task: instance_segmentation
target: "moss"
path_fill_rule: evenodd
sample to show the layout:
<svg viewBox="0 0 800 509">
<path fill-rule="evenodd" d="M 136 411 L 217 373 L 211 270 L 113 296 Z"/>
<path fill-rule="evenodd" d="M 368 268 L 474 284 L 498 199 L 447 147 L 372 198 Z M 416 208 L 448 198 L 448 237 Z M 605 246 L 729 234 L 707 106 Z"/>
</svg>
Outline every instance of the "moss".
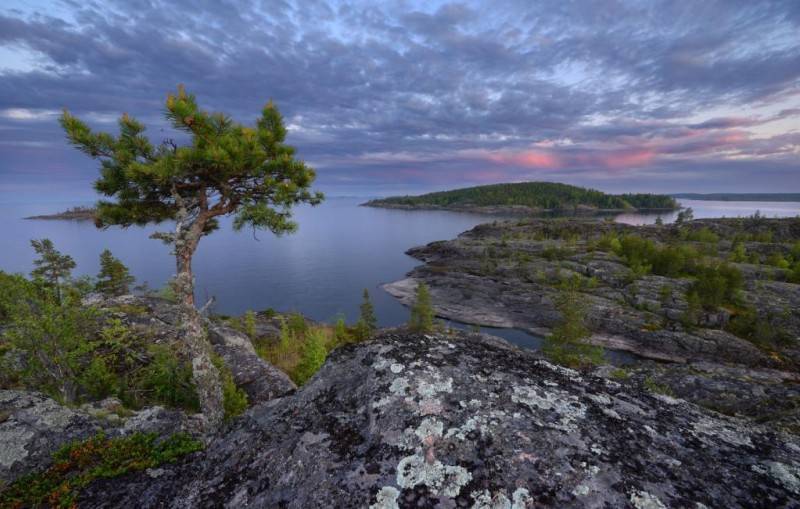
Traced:
<svg viewBox="0 0 800 509">
<path fill-rule="evenodd" d="M 63 447 L 53 455 L 53 466 L 43 472 L 24 476 L 12 484 L 0 494 L 0 507 L 37 507 L 45 505 L 60 508 L 77 507 L 76 502 L 82 488 L 97 479 L 111 478 L 177 461 L 180 457 L 203 449 L 200 442 L 183 433 L 175 434 L 164 440 L 159 440 L 157 434 L 145 434 L 139 433 L 124 437 L 110 439 L 101 433 L 83 442 L 74 442 Z"/>
</svg>

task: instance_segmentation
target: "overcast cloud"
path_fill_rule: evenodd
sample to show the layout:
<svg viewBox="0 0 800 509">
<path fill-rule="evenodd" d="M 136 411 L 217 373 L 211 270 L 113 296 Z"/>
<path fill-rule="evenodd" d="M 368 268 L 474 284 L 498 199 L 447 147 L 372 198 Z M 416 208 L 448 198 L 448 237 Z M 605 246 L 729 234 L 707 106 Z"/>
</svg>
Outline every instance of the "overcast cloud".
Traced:
<svg viewBox="0 0 800 509">
<path fill-rule="evenodd" d="M 65 1 L 13 1 L 0 9 L 0 200 L 14 196 L 86 194 L 97 169 L 94 163 L 67 146 L 55 120 L 64 106 L 101 129 L 116 130 L 116 116 L 125 111 L 146 122 L 155 141 L 170 135 L 162 117 L 164 96 L 182 82 L 209 109 L 226 111 L 239 121 L 253 122 L 263 104 L 272 97 L 285 116 L 300 156 L 317 168 L 319 187 L 333 194 L 392 194 L 500 181 L 547 180 L 568 182 L 613 191 L 800 191 L 800 1 L 605 1 L 339 2 L 318 0 L 235 2 L 205 0 Z"/>
</svg>

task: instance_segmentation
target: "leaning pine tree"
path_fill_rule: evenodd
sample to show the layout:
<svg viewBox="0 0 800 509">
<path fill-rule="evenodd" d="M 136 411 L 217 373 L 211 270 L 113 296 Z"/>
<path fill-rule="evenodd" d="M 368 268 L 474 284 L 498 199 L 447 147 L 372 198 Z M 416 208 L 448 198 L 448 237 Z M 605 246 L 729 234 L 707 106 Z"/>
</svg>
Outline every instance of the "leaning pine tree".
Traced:
<svg viewBox="0 0 800 509">
<path fill-rule="evenodd" d="M 193 367 L 193 377 L 203 412 L 210 426 L 215 428 L 224 416 L 220 374 L 212 362 L 211 349 L 200 313 L 195 306 L 192 259 L 201 238 L 217 229 L 219 216 L 234 215 L 233 225 L 237 230 L 247 226 L 267 229 L 277 234 L 295 231 L 296 225 L 291 219 L 291 206 L 305 202 L 317 205 L 324 196 L 309 189 L 315 177 L 314 170 L 295 158 L 295 149 L 283 143 L 287 133 L 281 116 L 272 101 L 264 107 L 254 127 L 245 127 L 221 113 L 209 113 L 199 108 L 194 97 L 179 86 L 176 94 L 169 94 L 166 103 L 166 116 L 175 128 L 188 134 L 191 140 L 181 147 L 170 139 L 154 146 L 144 134 L 145 126 L 126 114 L 119 119 L 120 134 L 95 133 L 83 122 L 65 111 L 60 120 L 70 142 L 91 157 L 101 161 L 101 174 L 95 185 L 96 190 L 112 199 L 97 204 L 96 221 L 98 227 L 142 225 L 170 220 L 175 222 L 174 230 L 152 235 L 171 246 L 176 259 L 177 273 L 173 285 L 181 308 L 184 345 Z"/>
</svg>

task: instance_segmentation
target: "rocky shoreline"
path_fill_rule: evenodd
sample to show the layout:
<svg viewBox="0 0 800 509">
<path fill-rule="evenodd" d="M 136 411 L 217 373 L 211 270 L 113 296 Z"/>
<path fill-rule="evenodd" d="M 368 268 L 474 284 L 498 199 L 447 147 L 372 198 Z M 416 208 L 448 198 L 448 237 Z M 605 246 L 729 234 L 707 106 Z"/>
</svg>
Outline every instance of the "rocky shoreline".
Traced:
<svg viewBox="0 0 800 509">
<path fill-rule="evenodd" d="M 505 206 L 470 206 L 466 205 L 448 206 L 443 206 L 432 204 L 410 204 L 386 202 L 379 199 L 363 203 L 359 206 L 400 210 L 424 210 L 445 211 L 509 217 L 547 215 L 555 214 L 562 215 L 586 216 L 609 215 L 636 211 L 640 212 L 665 213 L 674 211 L 674 208 L 664 209 L 644 209 L 628 208 L 604 209 L 588 206 L 579 206 L 567 209 L 549 209 L 519 205 Z"/>
<path fill-rule="evenodd" d="M 729 308 L 701 309 L 691 324 L 687 322 L 687 292 L 693 283 L 691 278 L 672 278 L 651 274 L 632 277 L 631 270 L 618 255 L 592 247 L 594 241 L 606 235 L 637 235 L 665 243 L 679 235 L 677 226 L 636 227 L 600 221 L 575 219 L 555 221 L 533 219 L 482 224 L 450 241 L 442 241 L 411 249 L 406 253 L 424 262 L 402 280 L 384 285 L 384 289 L 405 304 L 410 304 L 419 281 L 428 284 L 437 316 L 469 324 L 520 329 L 543 336 L 561 319 L 555 305 L 560 282 L 577 277 L 584 283 L 579 297 L 586 306 L 586 322 L 592 332 L 589 342 L 609 349 L 630 352 L 642 361 L 631 367 L 690 400 L 707 404 L 716 397 L 728 414 L 751 413 L 758 394 L 774 394 L 763 401 L 784 400 L 786 405 L 772 415 L 772 405 L 763 405 L 758 417 L 765 420 L 776 419 L 788 428 L 800 432 L 800 311 L 800 285 L 787 281 L 787 270 L 758 263 L 736 263 L 745 280 L 740 298 L 758 311 L 762 326 L 781 331 L 785 336 L 779 344 L 759 344 L 731 333 L 730 321 L 739 310 Z M 769 233 L 769 242 L 745 241 L 747 251 L 763 258 L 773 251 L 787 251 L 800 236 L 800 220 L 769 220 L 753 227 L 738 220 L 700 220 L 683 227 L 686 232 L 712 232 L 718 239 L 713 248 L 715 257 L 727 261 L 734 244 L 730 240 L 740 228 Z M 710 253 L 710 247 L 687 239 L 686 243 Z M 698 374 L 693 378 L 673 375 L 683 370 Z M 728 392 L 749 394 L 738 399 L 728 397 Z"/>
<path fill-rule="evenodd" d="M 76 507 L 194 508 L 199 507 L 366 507 L 377 508 L 424 507 L 631 507 L 639 509 L 669 507 L 790 507 L 800 502 L 800 443 L 797 438 L 745 420 L 726 417 L 674 398 L 638 388 L 634 384 L 559 367 L 542 360 L 535 352 L 520 350 L 495 337 L 461 332 L 422 335 L 401 331 L 384 331 L 368 342 L 342 347 L 331 354 L 324 367 L 303 388 L 254 406 L 208 442 L 207 447 L 174 464 L 93 482 L 80 491 Z M 9 415 L 0 426 L 1 445 L 8 445 L 4 431 L 32 414 L 2 407 Z M 9 394 L 0 390 L 0 402 L 8 402 Z"/>
<path fill-rule="evenodd" d="M 53 214 L 37 215 L 23 218 L 27 220 L 70 220 L 81 221 L 94 220 L 96 212 L 94 208 L 84 207 L 76 207 L 65 211 Z"/>
</svg>

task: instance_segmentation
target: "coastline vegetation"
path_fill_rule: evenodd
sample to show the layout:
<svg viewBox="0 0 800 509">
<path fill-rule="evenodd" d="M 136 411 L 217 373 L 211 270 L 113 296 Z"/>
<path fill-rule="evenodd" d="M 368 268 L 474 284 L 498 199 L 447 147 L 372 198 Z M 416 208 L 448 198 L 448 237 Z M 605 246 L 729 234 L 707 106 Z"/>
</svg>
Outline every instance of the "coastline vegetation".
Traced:
<svg viewBox="0 0 800 509">
<path fill-rule="evenodd" d="M 545 182 L 526 182 L 521 183 L 497 184 L 430 193 L 417 196 L 401 196 L 372 200 L 366 205 L 375 206 L 387 205 L 417 207 L 434 206 L 446 208 L 483 207 L 524 207 L 547 210 L 569 210 L 584 207 L 605 210 L 646 209 L 677 209 L 678 205 L 674 198 L 665 195 L 647 194 L 629 194 L 613 195 L 590 189 L 565 184 Z"/>
</svg>

